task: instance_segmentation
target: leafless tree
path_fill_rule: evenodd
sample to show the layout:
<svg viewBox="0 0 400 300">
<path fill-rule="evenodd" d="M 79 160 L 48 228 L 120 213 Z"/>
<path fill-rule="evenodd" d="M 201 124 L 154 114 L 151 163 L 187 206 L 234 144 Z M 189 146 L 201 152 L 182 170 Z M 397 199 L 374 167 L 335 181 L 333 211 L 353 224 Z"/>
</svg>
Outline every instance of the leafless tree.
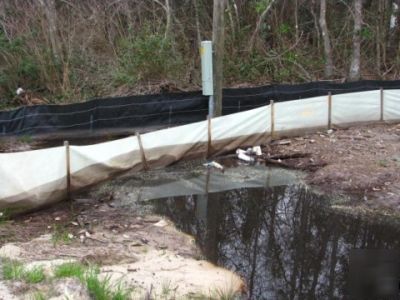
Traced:
<svg viewBox="0 0 400 300">
<path fill-rule="evenodd" d="M 349 73 L 349 80 L 354 81 L 360 79 L 361 75 L 360 66 L 361 62 L 361 40 L 362 18 L 362 0 L 354 0 L 353 4 L 354 8 L 354 18 L 353 41 L 353 45 L 351 63 Z"/>
<path fill-rule="evenodd" d="M 326 20 L 326 0 L 321 0 L 320 3 L 320 11 L 319 24 L 321 29 L 321 33 L 323 41 L 324 48 L 325 64 L 325 76 L 328 78 L 332 78 L 334 69 L 333 65 L 333 61 L 332 52 L 331 42 Z"/>
</svg>

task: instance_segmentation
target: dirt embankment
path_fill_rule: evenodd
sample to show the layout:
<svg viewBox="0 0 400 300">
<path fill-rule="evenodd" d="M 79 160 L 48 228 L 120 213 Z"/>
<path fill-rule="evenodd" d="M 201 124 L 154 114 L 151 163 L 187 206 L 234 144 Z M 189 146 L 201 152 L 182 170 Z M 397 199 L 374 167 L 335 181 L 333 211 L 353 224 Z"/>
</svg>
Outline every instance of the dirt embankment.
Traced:
<svg viewBox="0 0 400 300">
<path fill-rule="evenodd" d="M 308 174 L 305 181 L 327 193 L 343 196 L 350 195 L 353 199 L 352 204 L 375 209 L 394 209 L 400 211 L 400 125 L 377 124 L 379 125 L 358 126 L 345 129 L 336 129 L 294 138 L 276 140 L 266 147 L 267 157 L 273 158 L 277 165 L 306 170 Z"/>
<path fill-rule="evenodd" d="M 130 294 L 123 299 L 183 299 L 214 298 L 214 293 L 245 293 L 245 285 L 241 278 L 232 272 L 218 267 L 202 259 L 201 253 L 192 237 L 177 230 L 171 222 L 158 216 L 115 207 L 112 198 L 98 199 L 82 198 L 70 203 L 60 203 L 50 208 L 2 222 L 0 229 L 0 257 L 11 259 L 20 263 L 27 269 L 33 270 L 38 267 L 44 271 L 45 277 L 42 281 L 33 284 L 24 279 L 2 280 L 5 273 L 0 268 L 0 299 L 34 299 L 39 294 L 48 299 L 97 299 L 96 295 L 81 281 L 71 278 L 58 278 L 55 272 L 58 266 L 73 262 L 89 267 L 99 266 L 98 281 L 113 290 L 117 290 L 121 287 Z"/>
</svg>

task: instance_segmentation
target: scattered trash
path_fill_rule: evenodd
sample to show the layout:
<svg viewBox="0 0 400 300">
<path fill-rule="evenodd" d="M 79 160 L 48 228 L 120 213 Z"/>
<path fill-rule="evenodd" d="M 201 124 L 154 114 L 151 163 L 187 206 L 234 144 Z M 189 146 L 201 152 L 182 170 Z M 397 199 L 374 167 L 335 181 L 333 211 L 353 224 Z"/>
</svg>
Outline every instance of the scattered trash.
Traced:
<svg viewBox="0 0 400 300">
<path fill-rule="evenodd" d="M 308 141 L 310 142 L 309 143 L 313 144 L 313 143 L 317 142 L 313 139 L 312 139 Z"/>
<path fill-rule="evenodd" d="M 71 224 L 75 226 L 79 226 L 80 225 L 76 222 L 72 221 Z"/>
<path fill-rule="evenodd" d="M 74 235 L 70 233 L 69 232 L 68 237 L 69 239 L 73 239 L 74 237 Z"/>
<path fill-rule="evenodd" d="M 237 155 L 239 159 L 247 162 L 254 162 L 255 160 L 254 158 L 248 155 L 244 152 L 245 153 L 241 152 L 237 152 Z M 238 150 L 240 150 L 239 148 Z"/>
<path fill-rule="evenodd" d="M 58 221 L 62 220 L 61 219 L 60 217 L 57 217 L 53 220 Z"/>
<path fill-rule="evenodd" d="M 221 170 L 223 173 L 224 171 L 224 167 L 222 165 L 215 161 L 210 161 L 212 162 L 208 162 L 202 165 L 208 168 L 215 168 Z"/>
<path fill-rule="evenodd" d="M 335 131 L 333 129 L 329 129 L 328 131 L 327 129 L 327 134 L 331 134 Z"/>
<path fill-rule="evenodd" d="M 254 146 L 252 149 L 254 153 L 258 156 L 261 156 L 262 155 L 262 151 L 260 146 Z"/>
<path fill-rule="evenodd" d="M 260 146 L 255 146 L 251 148 L 247 148 L 247 150 L 245 150 L 238 148 L 236 151 L 237 157 L 241 160 L 248 162 L 253 162 L 257 159 L 253 156 L 262 156 L 262 154 L 263 154 Z"/>
</svg>

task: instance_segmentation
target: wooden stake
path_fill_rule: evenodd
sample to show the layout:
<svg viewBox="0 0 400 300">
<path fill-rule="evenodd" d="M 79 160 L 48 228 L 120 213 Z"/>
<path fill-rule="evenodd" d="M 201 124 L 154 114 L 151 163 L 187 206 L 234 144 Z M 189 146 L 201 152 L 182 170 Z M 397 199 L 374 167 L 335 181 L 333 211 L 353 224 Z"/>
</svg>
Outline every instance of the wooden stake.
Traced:
<svg viewBox="0 0 400 300">
<path fill-rule="evenodd" d="M 380 88 L 380 121 L 383 122 L 384 120 L 384 92 L 383 88 Z"/>
<path fill-rule="evenodd" d="M 211 154 L 212 146 L 212 142 L 211 125 L 212 125 L 211 122 L 211 117 L 209 116 L 207 117 L 208 129 L 208 136 L 207 153 L 207 158 L 209 158 Z"/>
<path fill-rule="evenodd" d="M 274 104 L 274 100 L 270 100 L 270 108 L 271 116 L 270 114 L 271 122 L 271 139 L 273 139 L 274 135 L 275 127 L 275 123 L 274 119 L 275 117 Z"/>
<path fill-rule="evenodd" d="M 328 129 L 331 129 L 332 127 L 332 94 L 330 91 L 328 94 Z"/>
<path fill-rule="evenodd" d="M 66 152 L 66 171 L 67 189 L 67 196 L 68 200 L 70 200 L 72 199 L 71 194 L 71 182 L 70 163 L 70 150 L 69 143 L 68 141 L 64 141 L 64 144 Z"/>
<path fill-rule="evenodd" d="M 144 150 L 139 132 L 136 132 L 136 136 L 138 140 L 139 148 L 140 148 L 141 158 L 144 170 L 149 170 L 149 167 L 146 158 Z"/>
</svg>

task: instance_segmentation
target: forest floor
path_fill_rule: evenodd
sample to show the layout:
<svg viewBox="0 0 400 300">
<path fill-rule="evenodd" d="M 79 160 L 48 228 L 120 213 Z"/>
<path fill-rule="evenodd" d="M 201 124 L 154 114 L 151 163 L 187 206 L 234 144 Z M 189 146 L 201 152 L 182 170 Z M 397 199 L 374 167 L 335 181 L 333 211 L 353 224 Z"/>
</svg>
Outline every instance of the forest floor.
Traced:
<svg viewBox="0 0 400 300">
<path fill-rule="evenodd" d="M 375 124 L 371 125 L 356 126 L 344 129 L 335 129 L 293 138 L 276 140 L 269 144 L 264 150 L 269 158 L 277 158 L 271 162 L 284 167 L 305 170 L 307 174 L 305 181 L 325 193 L 342 197 L 351 197 L 350 206 L 366 209 L 377 209 L 400 213 L 400 124 Z"/>
</svg>

